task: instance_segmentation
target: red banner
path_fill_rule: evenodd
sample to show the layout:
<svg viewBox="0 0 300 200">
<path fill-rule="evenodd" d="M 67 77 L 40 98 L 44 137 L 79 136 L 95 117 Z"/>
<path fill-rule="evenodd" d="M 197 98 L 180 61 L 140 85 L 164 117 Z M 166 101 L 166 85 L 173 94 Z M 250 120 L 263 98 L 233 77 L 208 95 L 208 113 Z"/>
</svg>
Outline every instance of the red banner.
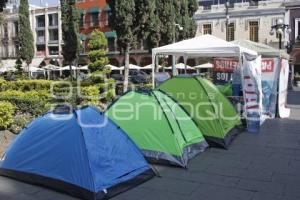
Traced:
<svg viewBox="0 0 300 200">
<path fill-rule="evenodd" d="M 222 72 L 233 73 L 234 71 L 238 66 L 238 61 L 233 59 L 221 58 L 218 58 L 214 59 L 214 72 Z"/>
<path fill-rule="evenodd" d="M 275 66 L 274 59 L 262 59 L 262 72 L 265 73 L 273 73 L 275 68 Z"/>
</svg>

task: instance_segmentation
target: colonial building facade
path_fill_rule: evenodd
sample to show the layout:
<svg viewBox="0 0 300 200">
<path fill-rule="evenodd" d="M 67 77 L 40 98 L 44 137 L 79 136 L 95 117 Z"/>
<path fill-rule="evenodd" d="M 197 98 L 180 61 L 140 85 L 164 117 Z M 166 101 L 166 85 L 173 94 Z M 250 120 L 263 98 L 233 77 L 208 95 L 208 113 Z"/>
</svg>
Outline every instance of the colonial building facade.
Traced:
<svg viewBox="0 0 300 200">
<path fill-rule="evenodd" d="M 279 41 L 276 35 L 270 35 L 271 26 L 275 24 L 278 19 L 284 20 L 285 16 L 285 9 L 284 4 L 285 0 L 246 0 L 228 0 L 228 3 L 226 7 L 226 0 L 199 0 L 199 9 L 195 15 L 195 19 L 198 25 L 197 35 L 207 34 L 211 34 L 220 38 L 226 39 L 230 41 L 238 39 L 245 39 L 266 44 L 278 48 Z"/>
<path fill-rule="evenodd" d="M 290 38 L 289 38 L 292 44 L 293 44 L 293 48 L 290 54 L 291 55 L 292 63 L 295 67 L 295 72 L 296 72 L 300 73 L 300 1 L 294 0 L 295 1 L 291 1 L 285 4 L 286 8 L 286 23 L 289 23 L 291 27 L 292 32 L 291 30 Z"/>
<path fill-rule="evenodd" d="M 7 5 L 2 14 L 2 18 L 0 26 L 0 58 L 3 59 L 17 58 L 18 54 L 19 47 L 18 40 L 18 20 L 17 7 L 13 4 L 16 2 L 12 1 L 9 1 Z"/>
<path fill-rule="evenodd" d="M 122 56 L 117 44 L 117 36 L 116 32 L 112 30 L 109 23 L 111 14 L 111 10 L 109 6 L 106 2 L 106 0 L 78 0 L 76 4 L 77 7 L 80 12 L 80 37 L 82 41 L 84 47 L 82 57 L 87 57 L 88 49 L 88 41 L 90 37 L 92 31 L 96 29 L 102 31 L 105 35 L 108 41 L 108 46 L 110 63 L 116 66 L 120 66 L 124 65 L 124 57 Z M 152 62 L 151 57 L 147 48 L 142 41 L 141 41 L 137 48 L 132 50 L 131 51 L 130 59 L 130 63 L 143 66 L 150 64 Z M 84 63 L 87 59 L 82 59 Z"/>
<path fill-rule="evenodd" d="M 34 37 L 35 55 L 36 58 L 44 58 L 46 62 L 50 60 L 55 60 L 62 65 L 62 46 L 63 42 L 61 26 L 61 15 L 60 6 L 50 7 L 38 7 L 30 6 L 30 19 L 33 36 Z"/>
</svg>

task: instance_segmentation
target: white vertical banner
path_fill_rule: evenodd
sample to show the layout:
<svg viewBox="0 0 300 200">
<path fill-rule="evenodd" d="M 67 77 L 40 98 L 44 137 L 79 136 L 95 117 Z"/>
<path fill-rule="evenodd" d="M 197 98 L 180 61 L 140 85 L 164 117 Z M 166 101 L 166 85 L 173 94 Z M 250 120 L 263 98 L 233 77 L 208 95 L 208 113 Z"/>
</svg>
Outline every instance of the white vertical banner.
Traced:
<svg viewBox="0 0 300 200">
<path fill-rule="evenodd" d="M 278 105 L 279 117 L 282 118 L 286 118 L 290 117 L 290 109 L 286 107 L 287 103 L 288 86 L 289 76 L 289 64 L 288 60 L 282 58 L 281 63 L 279 78 L 279 88 L 278 101 Z"/>
<path fill-rule="evenodd" d="M 247 120 L 247 124 L 249 132 L 258 132 L 259 127 L 261 123 L 262 109 L 262 71 L 261 67 L 262 65 L 262 61 L 261 56 L 260 56 L 253 60 L 247 60 L 247 56 L 243 56 L 242 77 L 243 89 L 245 104 L 245 109 L 244 107 L 245 112 L 244 114 Z"/>
<path fill-rule="evenodd" d="M 278 58 L 263 58 L 262 61 L 262 88 L 263 98 L 262 102 L 263 106 L 262 113 L 264 118 L 275 118 L 276 114 L 276 110 L 278 95 L 278 81 L 279 77 L 280 61 L 282 61 Z"/>
</svg>

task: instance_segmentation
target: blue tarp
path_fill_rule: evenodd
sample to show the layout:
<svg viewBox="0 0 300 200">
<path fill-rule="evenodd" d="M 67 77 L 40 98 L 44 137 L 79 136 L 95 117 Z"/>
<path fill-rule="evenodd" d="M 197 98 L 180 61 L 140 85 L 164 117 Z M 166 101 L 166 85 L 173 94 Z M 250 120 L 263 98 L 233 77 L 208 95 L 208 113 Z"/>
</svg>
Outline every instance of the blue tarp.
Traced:
<svg viewBox="0 0 300 200">
<path fill-rule="evenodd" d="M 26 128 L 22 131 L 6 153 L 5 158 L 0 167 L 0 169 L 7 169 L 15 171 L 38 175 L 55 179 L 78 186 L 95 193 L 106 190 L 118 184 L 132 179 L 150 169 L 136 145 L 128 138 L 128 136 L 104 115 L 92 107 L 87 107 L 68 115 L 64 114 L 56 115 L 51 112 L 35 120 Z"/>
</svg>

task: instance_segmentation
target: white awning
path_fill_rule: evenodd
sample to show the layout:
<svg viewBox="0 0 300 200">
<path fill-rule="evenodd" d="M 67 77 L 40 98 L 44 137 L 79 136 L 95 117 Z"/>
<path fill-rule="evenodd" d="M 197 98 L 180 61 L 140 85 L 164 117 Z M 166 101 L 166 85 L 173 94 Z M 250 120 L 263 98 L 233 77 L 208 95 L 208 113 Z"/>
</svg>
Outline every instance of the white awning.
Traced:
<svg viewBox="0 0 300 200">
<path fill-rule="evenodd" d="M 175 65 L 176 67 L 176 69 L 185 69 L 185 64 L 183 63 L 179 63 Z M 192 66 L 186 65 L 187 69 L 195 69 L 191 67 Z M 172 66 L 170 66 L 165 69 L 172 69 Z"/>
<path fill-rule="evenodd" d="M 63 67 L 59 70 L 65 71 L 69 71 L 70 70 L 70 66 L 66 66 L 64 67 Z M 73 70 L 75 70 L 80 69 L 75 66 L 71 66 L 72 71 Z"/>
<path fill-rule="evenodd" d="M 57 66 L 49 64 L 50 65 L 45 65 L 47 66 L 43 67 L 43 69 L 53 71 L 60 71 L 61 68 Z"/>
<path fill-rule="evenodd" d="M 152 64 L 148 65 L 140 68 L 143 69 L 152 69 Z M 158 68 L 162 68 L 162 66 L 160 65 L 158 65 Z"/>
<path fill-rule="evenodd" d="M 119 71 L 124 70 L 124 68 L 113 66 L 115 65 L 109 65 L 111 64 L 105 66 L 109 68 L 113 71 Z"/>
<path fill-rule="evenodd" d="M 211 63 L 206 63 L 204 64 L 198 65 L 193 68 L 199 69 L 202 69 L 213 68 L 213 64 Z"/>
<path fill-rule="evenodd" d="M 141 69 L 141 67 L 133 64 L 129 64 L 129 69 L 132 69 L 137 70 Z M 123 69 L 126 67 L 124 66 L 120 67 Z"/>
<path fill-rule="evenodd" d="M 39 67 L 40 65 L 44 60 L 44 58 L 33 58 L 31 63 L 29 65 L 30 69 L 32 67 Z"/>
</svg>

